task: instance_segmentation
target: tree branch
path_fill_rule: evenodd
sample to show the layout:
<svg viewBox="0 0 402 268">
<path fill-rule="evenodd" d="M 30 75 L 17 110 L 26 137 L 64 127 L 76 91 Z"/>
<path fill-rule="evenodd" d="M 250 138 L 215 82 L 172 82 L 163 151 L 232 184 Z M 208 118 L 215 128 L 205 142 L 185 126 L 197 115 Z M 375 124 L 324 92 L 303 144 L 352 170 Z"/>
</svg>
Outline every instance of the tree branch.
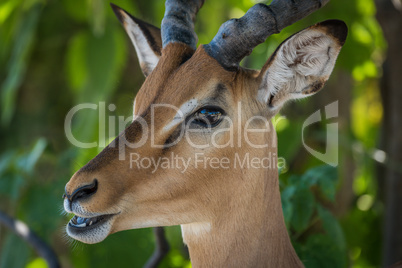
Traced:
<svg viewBox="0 0 402 268">
<path fill-rule="evenodd" d="M 145 265 L 144 268 L 156 268 L 158 265 L 167 254 L 168 253 L 170 248 L 167 240 L 166 240 L 164 231 L 163 227 L 154 227 L 153 230 L 155 237 L 156 241 L 156 246 L 153 254 L 149 259 Z"/>
<path fill-rule="evenodd" d="M 60 266 L 58 259 L 56 255 L 53 250 L 22 221 L 13 219 L 4 213 L 0 211 L 0 223 L 2 223 L 20 237 L 32 246 L 39 256 L 43 257 L 50 268 L 59 268 Z"/>
</svg>

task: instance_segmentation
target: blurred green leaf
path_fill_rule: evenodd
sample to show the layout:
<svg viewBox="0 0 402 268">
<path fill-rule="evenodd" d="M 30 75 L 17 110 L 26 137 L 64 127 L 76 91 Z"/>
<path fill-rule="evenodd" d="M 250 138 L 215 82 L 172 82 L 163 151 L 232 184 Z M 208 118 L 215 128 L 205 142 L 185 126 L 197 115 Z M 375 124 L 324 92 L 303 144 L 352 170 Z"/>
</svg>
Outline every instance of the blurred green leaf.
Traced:
<svg viewBox="0 0 402 268">
<path fill-rule="evenodd" d="M 25 265 L 28 259 L 29 253 L 29 249 L 27 244 L 23 240 L 13 233 L 9 233 L 6 237 L 3 246 L 2 244 L 2 249 L 0 257 L 0 268 L 21 268 L 25 267 Z"/>
<path fill-rule="evenodd" d="M 62 0 L 61 3 L 63 7 L 65 12 L 67 13 L 69 17 L 76 21 L 81 22 L 86 22 L 88 19 L 88 13 L 89 15 L 88 8 L 88 3 L 87 1 L 77 0 Z"/>
<path fill-rule="evenodd" d="M 11 166 L 16 154 L 16 151 L 14 150 L 10 151 L 7 151 L 1 155 L 0 156 L 0 177 L 4 176 L 3 175 L 10 167 Z"/>
<path fill-rule="evenodd" d="M 293 210 L 291 221 L 291 226 L 298 232 L 304 231 L 308 226 L 310 222 L 310 219 L 313 213 L 315 205 L 315 201 L 312 192 L 307 188 L 297 189 L 292 198 Z"/>
<path fill-rule="evenodd" d="M 20 196 L 21 189 L 23 186 L 25 181 L 24 177 L 19 174 L 15 174 L 11 179 L 12 183 L 11 187 L 10 195 L 13 200 L 17 200 Z"/>
<path fill-rule="evenodd" d="M 331 201 L 335 201 L 335 197 L 338 180 L 337 169 L 331 166 L 327 165 L 322 165 L 309 170 L 303 175 L 301 180 L 305 181 L 307 183 L 311 186 L 317 184 L 322 192 L 324 197 Z"/>
<path fill-rule="evenodd" d="M 66 66 L 67 76 L 69 77 L 68 81 L 72 90 L 78 95 L 80 91 L 79 90 L 83 88 L 88 72 L 86 65 L 83 63 L 83 59 L 85 59 L 87 50 L 88 34 L 85 32 L 78 32 L 72 39 L 69 44 L 69 48 L 66 55 Z"/>
<path fill-rule="evenodd" d="M 293 212 L 293 204 L 291 200 L 293 196 L 297 189 L 296 188 L 294 185 L 293 185 L 286 187 L 281 193 L 281 198 L 282 208 L 284 216 L 285 224 L 289 227 L 292 218 Z"/>
<path fill-rule="evenodd" d="M 46 262 L 43 258 L 37 258 L 27 264 L 25 268 L 48 268 L 48 266 Z"/>
<path fill-rule="evenodd" d="M 293 205 L 289 200 L 286 200 L 282 201 L 282 206 L 283 214 L 286 226 L 289 228 L 290 223 L 293 215 Z"/>
<path fill-rule="evenodd" d="M 20 158 L 18 160 L 17 166 L 26 172 L 26 173 L 31 174 L 33 171 L 35 165 L 41 156 L 46 147 L 47 143 L 45 139 L 44 138 L 40 138 L 35 144 L 32 149 L 28 154 L 24 155 Z"/>
<path fill-rule="evenodd" d="M 102 36 L 104 32 L 105 28 L 105 5 L 105 1 L 101 0 L 90 0 L 89 2 L 91 6 L 92 15 L 90 16 L 89 16 L 91 23 L 93 31 L 94 36 Z"/>
<path fill-rule="evenodd" d="M 4 22 L 8 19 L 10 15 L 17 6 L 18 6 L 19 2 L 19 1 L 12 0 L 14 1 L 7 0 L 9 1 L 4 0 L 0 5 L 0 23 L 2 26 Z"/>
<path fill-rule="evenodd" d="M 154 246 L 152 242 L 153 238 L 152 230 L 148 228 L 146 229 L 131 230 L 117 233 L 110 236 L 101 243 L 92 245 L 88 245 L 77 242 L 76 248 L 80 250 L 75 251 L 72 257 L 73 267 L 77 268 L 96 267 L 124 267 L 128 266 L 138 268 L 143 267 L 149 257 L 151 256 Z"/>
<path fill-rule="evenodd" d="M 340 225 L 336 219 L 330 212 L 319 205 L 317 205 L 318 213 L 319 216 L 322 222 L 324 230 L 329 237 L 331 238 L 334 243 L 334 245 L 338 247 L 341 252 L 345 252 L 346 250 L 346 244 L 343 232 Z"/>
<path fill-rule="evenodd" d="M 14 113 L 16 102 L 17 91 L 21 84 L 25 74 L 31 46 L 32 46 L 34 40 L 34 36 L 40 13 L 42 9 L 42 5 L 38 3 L 31 8 L 24 16 L 20 26 L 15 35 L 12 54 L 9 61 L 6 78 L 0 87 L 1 91 L 1 123 L 4 125 L 8 125 Z"/>
<path fill-rule="evenodd" d="M 46 139 L 40 138 L 28 152 L 24 152 L 19 153 L 15 150 L 11 150 L 1 155 L 0 160 L 0 191 L 10 196 L 13 200 L 17 200 L 20 196 L 21 188 L 26 184 L 27 175 L 32 175 L 35 165 L 41 156 L 46 146 Z"/>
<path fill-rule="evenodd" d="M 73 134 L 76 139 L 82 142 L 87 142 L 100 141 L 98 122 L 101 116 L 107 116 L 104 114 L 100 114 L 99 103 L 107 101 L 116 89 L 116 82 L 121 72 L 125 62 L 125 52 L 126 48 L 124 39 L 121 31 L 114 31 L 114 27 L 108 26 L 102 36 L 98 37 L 94 36 L 91 32 L 87 31 L 79 33 L 74 37 L 67 54 L 67 73 L 71 77 L 72 87 L 76 96 L 77 103 L 84 103 L 89 101 L 97 105 L 98 109 L 94 110 L 85 109 L 87 111 L 77 113 L 73 121 Z M 81 150 L 80 154 L 76 161 L 79 163 L 84 163 L 88 161 L 99 152 L 100 147 Z"/>
<path fill-rule="evenodd" d="M 23 208 L 24 206 L 24 220 L 39 236 L 44 238 L 45 241 L 50 240 L 51 236 L 54 232 L 58 231 L 58 227 L 61 221 L 60 214 L 60 208 L 62 204 L 61 199 L 61 195 L 63 192 L 63 188 L 61 187 L 57 189 L 53 186 L 60 184 L 44 183 L 40 184 L 33 184 L 30 189 L 23 197 L 20 203 Z"/>
<path fill-rule="evenodd" d="M 304 264 L 306 268 L 320 268 L 324 267 L 339 268 L 347 267 L 345 260 L 345 254 L 339 250 L 332 240 L 327 236 L 320 234 L 315 234 L 308 237 L 307 241 L 304 246 L 300 246 L 296 247 L 298 253 Z"/>
</svg>

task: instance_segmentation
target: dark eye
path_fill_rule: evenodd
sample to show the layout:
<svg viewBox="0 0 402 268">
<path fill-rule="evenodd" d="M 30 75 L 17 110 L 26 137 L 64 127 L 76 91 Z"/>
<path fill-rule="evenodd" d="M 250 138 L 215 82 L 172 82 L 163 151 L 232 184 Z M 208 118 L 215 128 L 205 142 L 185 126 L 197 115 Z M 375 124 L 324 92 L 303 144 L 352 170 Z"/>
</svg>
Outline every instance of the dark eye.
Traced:
<svg viewBox="0 0 402 268">
<path fill-rule="evenodd" d="M 202 108 L 195 113 L 193 122 L 197 123 L 205 127 L 213 127 L 220 123 L 220 120 L 221 122 L 223 116 L 223 112 L 220 108 L 216 107 L 204 107 L 206 108 Z"/>
</svg>

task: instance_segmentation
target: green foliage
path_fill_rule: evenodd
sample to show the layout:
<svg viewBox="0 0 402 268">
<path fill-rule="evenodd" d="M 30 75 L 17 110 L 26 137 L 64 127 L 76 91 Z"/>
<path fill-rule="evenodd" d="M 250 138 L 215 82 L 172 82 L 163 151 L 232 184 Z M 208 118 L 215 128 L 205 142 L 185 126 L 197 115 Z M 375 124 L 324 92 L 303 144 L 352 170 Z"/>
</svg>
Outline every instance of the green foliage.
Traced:
<svg viewBox="0 0 402 268">
<path fill-rule="evenodd" d="M 46 141 L 43 139 L 39 139 L 35 144 L 30 151 L 26 152 L 18 152 L 17 150 L 13 150 L 5 152 L 0 158 L 0 193 L 9 195 L 11 199 L 16 200 L 20 197 L 21 186 L 22 188 L 25 181 L 29 179 L 33 174 L 35 165 L 41 156 L 46 146 Z"/>
<path fill-rule="evenodd" d="M 337 170 L 333 167 L 324 165 L 310 169 L 302 176 L 292 175 L 287 181 L 283 181 L 281 185 L 282 189 L 281 194 L 285 222 L 288 227 L 293 243 L 298 254 L 306 267 L 324 267 L 330 265 L 330 267 L 346 267 L 347 261 L 347 255 L 345 238 L 341 226 L 337 220 L 328 209 L 324 208 L 323 203 L 328 202 L 334 202 L 337 185 Z"/>
<path fill-rule="evenodd" d="M 37 258 L 33 260 L 24 267 L 28 268 L 47 268 L 48 266 L 46 262 L 43 258 Z"/>
<path fill-rule="evenodd" d="M 74 267 L 78 268 L 93 267 L 127 267 L 129 263 L 131 267 L 142 267 L 152 253 L 153 249 L 153 235 L 150 228 L 146 229 L 141 229 L 134 232 L 132 231 L 126 231 L 114 234 L 100 244 L 88 245 L 77 242 L 72 252 L 71 259 Z"/>
<path fill-rule="evenodd" d="M 24 268 L 29 256 L 29 248 L 25 241 L 18 237 L 14 234 L 8 234 L 3 246 L 4 248 L 1 253 L 0 258 L 0 268 L 6 268 L 10 267 L 17 268 Z"/>
<path fill-rule="evenodd" d="M 22 152 L 15 150 L 8 151 L 0 156 L 0 193 L 5 196 L 8 196 L 11 201 L 15 204 L 21 199 L 24 188 L 28 184 L 27 181 L 31 179 L 34 172 L 34 168 L 42 154 L 46 146 L 46 141 L 43 139 L 39 139 L 34 145 L 31 150 Z M 25 241 L 11 233 L 6 236 L 3 246 L 4 249 L 1 253 L 0 262 L 0 267 L 24 267 L 28 259 L 30 251 L 28 246 Z"/>
<path fill-rule="evenodd" d="M 33 44 L 35 32 L 41 9 L 41 5 L 39 4 L 34 5 L 26 11 L 25 11 L 13 37 L 14 39 L 10 58 L 8 62 L 6 71 L 7 75 L 0 88 L 1 90 L 1 122 L 3 125 L 7 125 L 11 119 L 14 113 L 17 93 L 17 91 L 21 84 L 27 67 L 26 64 L 28 60 L 30 49 Z M 2 8 L 3 12 L 8 12 L 3 10 L 11 7 L 9 1 L 9 5 L 3 4 Z"/>
<path fill-rule="evenodd" d="M 114 266 L 123 267 L 141 267 L 153 251 L 153 237 L 150 229 L 120 232 L 109 237 L 101 244 L 89 245 L 69 241 L 64 236 L 64 227 L 70 216 L 62 216 L 61 197 L 65 184 L 74 172 L 99 152 L 103 147 L 77 150 L 65 137 L 63 125 L 66 114 L 74 106 L 80 103 L 115 103 L 117 107 L 115 115 L 131 115 L 133 99 L 143 80 L 132 46 L 105 0 L 68 0 L 54 1 L 32 0 L 1 0 L 0 8 L 0 209 L 23 220 L 55 249 L 66 267 Z M 339 72 L 346 72 L 352 77 L 351 112 L 351 130 L 340 138 L 341 144 L 340 151 L 352 153 L 355 166 L 353 190 L 355 197 L 347 213 L 340 218 L 331 213 L 329 207 L 336 205 L 337 190 L 341 179 L 334 168 L 321 166 L 321 162 L 302 153 L 301 126 L 308 114 L 303 112 L 311 106 L 311 102 L 301 102 L 291 107 L 289 118 L 282 118 L 276 126 L 279 142 L 278 155 L 287 161 L 281 175 L 281 194 L 285 221 L 297 252 L 307 267 L 357 267 L 380 266 L 380 221 L 382 206 L 377 197 L 373 159 L 378 155 L 375 146 L 382 117 L 382 110 L 378 85 L 385 43 L 375 17 L 374 0 L 337 0 L 305 19 L 287 28 L 280 34 L 271 36 L 266 42 L 260 45 L 242 62 L 243 66 L 259 69 L 282 41 L 295 32 L 319 21 L 334 18 L 346 20 L 350 34 L 339 58 L 334 76 Z M 200 44 L 207 43 L 213 38 L 222 23 L 230 18 L 242 16 L 256 1 L 206 1 L 197 18 L 196 29 Z M 19 238 L 7 232 L 0 232 L 0 267 L 45 267 L 42 260 Z M 90 142 L 101 139 L 108 141 L 115 136 L 99 132 L 98 111 L 87 110 L 78 114 L 73 120 L 73 135 L 81 141 Z M 144 1 L 117 0 L 113 3 L 121 6 L 136 16 L 158 26 L 164 13 L 164 0 Z M 165 228 L 172 250 L 160 267 L 191 267 L 181 240 L 180 227 Z M 325 139 L 325 123 L 313 133 L 309 140 L 319 144 Z"/>
</svg>

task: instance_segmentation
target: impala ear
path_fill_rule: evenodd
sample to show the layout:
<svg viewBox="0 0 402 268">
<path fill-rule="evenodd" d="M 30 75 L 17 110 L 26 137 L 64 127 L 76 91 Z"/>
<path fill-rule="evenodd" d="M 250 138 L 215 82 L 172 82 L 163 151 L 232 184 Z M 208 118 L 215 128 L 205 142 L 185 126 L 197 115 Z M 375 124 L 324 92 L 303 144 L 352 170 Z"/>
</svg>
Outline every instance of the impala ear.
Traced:
<svg viewBox="0 0 402 268">
<path fill-rule="evenodd" d="M 161 55 L 162 42 L 161 39 L 161 33 L 160 29 L 141 20 L 133 17 L 129 13 L 114 4 L 110 4 L 113 10 L 117 17 L 124 27 L 125 30 L 129 36 L 135 48 L 139 61 L 142 71 L 146 77 L 150 74 L 157 64 Z"/>
<path fill-rule="evenodd" d="M 267 103 L 271 109 L 279 109 L 288 100 L 302 98 L 312 95 L 320 90 L 328 79 L 332 71 L 341 48 L 346 40 L 347 32 L 347 26 L 343 21 L 335 20 L 329 20 L 317 24 L 299 32 L 289 38 L 282 43 L 263 68 L 260 74 L 262 81 L 258 91 L 258 99 L 263 102 Z"/>
</svg>

